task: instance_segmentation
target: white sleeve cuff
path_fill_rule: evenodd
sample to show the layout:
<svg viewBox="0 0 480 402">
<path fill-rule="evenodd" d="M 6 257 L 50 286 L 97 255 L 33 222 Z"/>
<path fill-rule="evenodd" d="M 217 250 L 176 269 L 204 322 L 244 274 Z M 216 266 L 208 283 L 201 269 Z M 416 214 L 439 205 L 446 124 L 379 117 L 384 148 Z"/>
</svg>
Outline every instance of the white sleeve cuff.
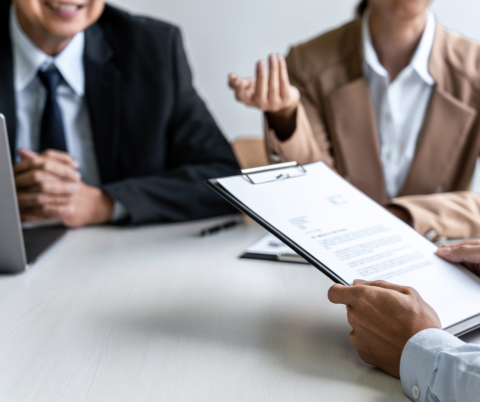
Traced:
<svg viewBox="0 0 480 402">
<path fill-rule="evenodd" d="M 112 215 L 111 222 L 115 223 L 120 221 L 127 217 L 129 215 L 127 207 L 121 202 L 117 200 L 114 200 L 114 205 Z"/>
<path fill-rule="evenodd" d="M 464 344 L 463 342 L 454 336 L 440 329 L 427 329 L 413 336 L 407 343 L 402 353 L 400 367 L 400 377 L 404 391 L 413 401 L 425 402 L 427 397 L 428 385 L 430 379 L 434 373 L 438 355 L 442 351 L 458 347 Z"/>
</svg>

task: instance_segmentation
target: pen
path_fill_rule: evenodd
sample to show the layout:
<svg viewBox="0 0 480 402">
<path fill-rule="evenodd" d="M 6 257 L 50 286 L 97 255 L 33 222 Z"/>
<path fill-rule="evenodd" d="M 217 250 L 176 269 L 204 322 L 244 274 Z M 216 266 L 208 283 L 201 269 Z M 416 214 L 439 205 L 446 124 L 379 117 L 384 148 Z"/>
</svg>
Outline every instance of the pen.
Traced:
<svg viewBox="0 0 480 402">
<path fill-rule="evenodd" d="M 241 216 L 230 221 L 225 222 L 215 226 L 205 229 L 201 231 L 200 235 L 204 237 L 236 226 L 241 224 L 245 222 Z"/>
<path fill-rule="evenodd" d="M 304 258 L 299 255 L 295 253 L 278 253 L 277 256 L 277 260 L 283 262 L 291 262 L 296 263 L 309 264 Z"/>
</svg>

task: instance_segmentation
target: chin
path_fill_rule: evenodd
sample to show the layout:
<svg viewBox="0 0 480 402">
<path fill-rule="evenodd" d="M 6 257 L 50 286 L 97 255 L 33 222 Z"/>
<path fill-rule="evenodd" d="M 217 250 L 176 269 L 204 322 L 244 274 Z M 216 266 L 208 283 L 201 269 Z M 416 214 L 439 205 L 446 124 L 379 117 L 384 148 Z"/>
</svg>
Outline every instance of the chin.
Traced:
<svg viewBox="0 0 480 402">
<path fill-rule="evenodd" d="M 395 14 L 400 17 L 407 18 L 411 18 L 417 16 L 426 10 L 428 7 L 429 2 L 411 1 L 403 1 L 395 8 Z"/>
<path fill-rule="evenodd" d="M 401 12 L 397 13 L 397 15 L 399 18 L 408 19 L 412 19 L 418 16 L 424 12 L 426 11 L 423 9 L 419 10 L 417 9 L 415 10 L 402 10 Z"/>
<path fill-rule="evenodd" d="M 425 11 L 430 3 L 430 1 L 426 0 L 371 0 L 376 7 L 383 13 L 391 17 L 405 19 L 410 19 L 416 17 Z"/>
<path fill-rule="evenodd" d="M 60 38 L 70 38 L 74 36 L 78 33 L 84 30 L 85 24 L 80 23 L 64 22 L 60 22 L 58 23 L 50 24 L 45 30 L 52 36 Z"/>
</svg>

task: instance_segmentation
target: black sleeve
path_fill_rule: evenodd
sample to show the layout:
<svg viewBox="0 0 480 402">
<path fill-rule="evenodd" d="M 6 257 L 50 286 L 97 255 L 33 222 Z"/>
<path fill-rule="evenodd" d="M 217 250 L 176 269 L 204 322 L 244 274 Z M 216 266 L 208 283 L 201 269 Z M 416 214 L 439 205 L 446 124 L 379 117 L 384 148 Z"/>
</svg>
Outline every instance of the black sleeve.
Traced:
<svg viewBox="0 0 480 402">
<path fill-rule="evenodd" d="M 236 211 L 205 184 L 205 179 L 235 175 L 239 168 L 231 147 L 222 134 L 205 105 L 193 88 L 191 72 L 185 55 L 179 30 L 175 28 L 172 40 L 174 81 L 176 89 L 176 97 L 173 112 L 170 118 L 167 133 L 168 154 L 166 171 L 159 174 L 129 179 L 105 185 L 102 189 L 115 199 L 123 203 L 128 208 L 129 216 L 125 223 L 138 224 L 153 222 L 175 222 L 199 219 L 228 214 Z"/>
</svg>

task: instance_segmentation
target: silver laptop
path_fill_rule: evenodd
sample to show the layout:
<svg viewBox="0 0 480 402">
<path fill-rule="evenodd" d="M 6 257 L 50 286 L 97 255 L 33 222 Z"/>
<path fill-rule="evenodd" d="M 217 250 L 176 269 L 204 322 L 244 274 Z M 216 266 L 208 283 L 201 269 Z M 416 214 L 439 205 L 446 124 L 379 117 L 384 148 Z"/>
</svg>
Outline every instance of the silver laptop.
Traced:
<svg viewBox="0 0 480 402">
<path fill-rule="evenodd" d="M 47 249 L 66 232 L 66 228 L 62 226 L 43 227 L 27 229 L 22 229 L 14 181 L 5 117 L 0 113 L 0 273 L 18 273 L 23 271 L 31 264 Z"/>
</svg>

